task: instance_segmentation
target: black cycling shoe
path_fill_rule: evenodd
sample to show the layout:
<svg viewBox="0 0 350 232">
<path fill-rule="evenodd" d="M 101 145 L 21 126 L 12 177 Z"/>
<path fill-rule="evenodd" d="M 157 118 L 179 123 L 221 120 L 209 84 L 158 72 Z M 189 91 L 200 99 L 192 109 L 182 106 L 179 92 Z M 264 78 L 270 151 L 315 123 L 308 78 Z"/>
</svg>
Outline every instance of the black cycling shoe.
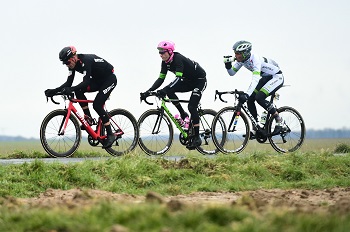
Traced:
<svg viewBox="0 0 350 232">
<path fill-rule="evenodd" d="M 283 131 L 283 127 L 281 126 L 277 126 L 279 125 L 275 126 L 274 130 L 271 134 L 271 136 L 274 136 L 279 134 Z"/>
<path fill-rule="evenodd" d="M 200 137 L 198 136 L 197 136 L 192 140 L 191 144 L 187 145 L 186 148 L 190 150 L 194 150 L 194 149 L 202 144 L 202 141 Z"/>
<path fill-rule="evenodd" d="M 103 149 L 110 148 L 113 144 L 115 140 L 115 136 L 113 134 L 111 135 L 107 135 L 107 137 L 104 141 L 104 145 L 102 147 Z"/>
</svg>

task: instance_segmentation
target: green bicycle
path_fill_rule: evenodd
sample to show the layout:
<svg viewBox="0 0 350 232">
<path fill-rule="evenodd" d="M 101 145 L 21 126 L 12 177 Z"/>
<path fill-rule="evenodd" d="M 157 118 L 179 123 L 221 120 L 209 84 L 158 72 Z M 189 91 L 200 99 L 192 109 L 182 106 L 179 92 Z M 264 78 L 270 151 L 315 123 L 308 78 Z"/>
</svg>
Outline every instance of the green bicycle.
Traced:
<svg viewBox="0 0 350 232">
<path fill-rule="evenodd" d="M 138 121 L 139 129 L 139 139 L 138 143 L 142 150 L 149 155 L 162 155 L 169 151 L 173 143 L 174 131 L 171 120 L 179 131 L 179 140 L 182 145 L 186 146 L 190 143 L 194 133 L 191 121 L 188 129 L 183 128 L 166 106 L 166 103 L 173 102 L 188 103 L 188 100 L 169 99 L 165 97 L 160 96 L 155 92 L 149 92 L 144 100 L 149 106 L 154 104 L 147 101 L 147 97 L 153 96 L 161 101 L 161 105 L 156 108 L 158 109 L 151 109 L 144 112 L 140 117 Z M 200 120 L 200 136 L 202 139 L 202 145 L 196 148 L 196 150 L 205 155 L 213 155 L 219 152 L 218 148 L 214 144 L 212 140 L 211 129 L 211 125 L 216 113 L 216 111 L 209 109 L 202 109 L 200 105 L 198 109 Z M 225 126 L 223 122 L 221 130 L 225 131 Z M 221 140 L 224 142 L 225 138 Z"/>
</svg>

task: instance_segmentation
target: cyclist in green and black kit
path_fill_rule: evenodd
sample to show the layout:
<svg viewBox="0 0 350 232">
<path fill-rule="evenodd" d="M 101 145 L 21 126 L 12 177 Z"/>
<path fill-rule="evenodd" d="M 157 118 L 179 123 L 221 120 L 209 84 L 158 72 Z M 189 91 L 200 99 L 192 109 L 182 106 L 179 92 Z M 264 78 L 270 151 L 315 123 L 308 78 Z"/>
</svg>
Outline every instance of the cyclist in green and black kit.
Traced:
<svg viewBox="0 0 350 232">
<path fill-rule="evenodd" d="M 201 145 L 201 139 L 199 136 L 199 116 L 197 110 L 202 94 L 206 87 L 207 83 L 205 70 L 196 62 L 188 58 L 177 52 L 174 52 L 175 46 L 173 42 L 169 41 L 163 41 L 158 44 L 157 48 L 162 59 L 160 75 L 151 87 L 145 93 L 141 93 L 141 98 L 145 97 L 147 92 L 156 90 L 161 86 L 165 79 L 168 71 L 173 72 L 177 77 L 168 85 L 157 92 L 162 96 L 167 96 L 172 99 L 178 99 L 176 92 L 186 92 L 193 91 L 189 100 L 188 109 L 191 115 L 191 119 L 194 127 L 195 134 L 191 144 L 186 147 L 189 149 L 194 149 Z M 182 119 L 188 116 L 182 107 L 180 103 L 174 103 L 175 107 L 179 110 Z"/>
</svg>

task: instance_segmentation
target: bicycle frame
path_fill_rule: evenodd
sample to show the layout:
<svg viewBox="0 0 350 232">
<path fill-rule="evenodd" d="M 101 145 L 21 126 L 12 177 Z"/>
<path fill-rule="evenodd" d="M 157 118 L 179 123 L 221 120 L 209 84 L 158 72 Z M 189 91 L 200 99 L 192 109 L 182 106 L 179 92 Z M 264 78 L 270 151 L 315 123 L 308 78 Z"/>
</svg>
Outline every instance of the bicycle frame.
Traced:
<svg viewBox="0 0 350 232">
<path fill-rule="evenodd" d="M 80 115 L 80 114 L 76 108 L 75 109 L 74 103 L 92 103 L 95 101 L 91 100 L 70 99 L 69 100 L 68 98 L 69 102 L 68 109 L 66 106 L 67 114 L 61 125 L 59 129 L 59 135 L 64 135 L 67 125 L 71 114 L 72 112 L 83 125 L 84 125 L 87 132 L 94 140 L 102 140 L 106 138 L 108 136 L 104 135 L 101 135 L 102 125 L 102 120 L 99 118 L 97 125 L 96 131 L 94 130 L 93 129 L 85 119 L 84 116 Z M 124 134 L 124 133 L 117 123 L 113 121 L 110 117 L 111 123 L 113 122 L 113 126 L 115 126 L 119 129 L 117 133 L 115 133 L 115 136 L 119 136 Z"/>
<path fill-rule="evenodd" d="M 188 133 L 184 130 L 167 107 L 166 104 L 166 102 L 170 102 L 174 100 L 169 99 L 162 99 L 161 106 L 157 108 L 160 109 L 161 113 L 158 117 L 155 125 L 153 129 L 152 134 L 155 134 L 159 132 L 160 124 L 161 119 L 165 111 L 170 118 L 174 123 L 185 139 L 188 137 Z M 189 101 L 183 100 L 175 100 L 176 101 L 186 103 L 190 102 Z"/>
<path fill-rule="evenodd" d="M 237 106 L 236 104 L 237 110 L 237 114 L 233 115 L 233 116 L 228 127 L 228 132 L 233 132 L 235 131 L 235 127 L 240 116 L 241 112 L 241 109 L 247 115 L 251 122 L 254 128 L 257 128 L 257 130 L 264 133 L 264 136 L 269 136 L 267 132 L 267 126 L 266 128 L 267 123 L 266 123 L 265 123 L 263 127 L 260 126 L 257 120 L 255 120 L 255 119 L 250 112 L 247 105 L 242 103 L 238 102 Z M 277 93 L 270 95 L 270 100 L 269 100 L 271 104 L 274 104 L 274 99 L 277 98 L 277 100 L 279 96 Z M 223 92 L 238 95 L 240 94 L 240 91 L 231 91 L 229 92 Z M 266 117 L 266 122 L 270 119 L 271 115 L 269 112 Z M 221 99 L 223 102 L 227 102 L 225 101 Z M 237 95 L 236 98 L 237 100 Z"/>
</svg>

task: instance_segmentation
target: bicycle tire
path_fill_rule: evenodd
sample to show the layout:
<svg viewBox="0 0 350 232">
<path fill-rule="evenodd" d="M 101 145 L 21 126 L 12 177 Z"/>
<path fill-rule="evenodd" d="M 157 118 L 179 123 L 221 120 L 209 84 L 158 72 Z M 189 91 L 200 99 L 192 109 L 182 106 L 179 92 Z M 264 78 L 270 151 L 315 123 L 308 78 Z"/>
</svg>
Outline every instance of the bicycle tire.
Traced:
<svg viewBox="0 0 350 232">
<path fill-rule="evenodd" d="M 137 145 L 139 135 L 138 130 L 138 125 L 137 121 L 133 115 L 128 111 L 124 109 L 115 109 L 108 112 L 108 116 L 109 116 L 112 129 L 114 133 L 118 132 L 119 128 L 125 133 L 119 136 L 110 148 L 105 149 L 110 155 L 115 156 L 120 156 L 128 153 L 135 149 Z"/>
<path fill-rule="evenodd" d="M 273 136 L 269 137 L 269 141 L 272 147 L 277 151 L 281 153 L 293 152 L 299 149 L 302 145 L 305 139 L 305 124 L 303 119 L 301 115 L 298 111 L 293 108 L 288 106 L 285 106 L 278 109 L 277 110 L 280 115 L 284 121 L 287 130 L 278 135 Z M 270 134 L 273 131 L 276 123 L 274 119 L 270 118 L 268 122 L 268 130 Z"/>
<path fill-rule="evenodd" d="M 50 112 L 43 120 L 40 129 L 40 140 L 42 145 L 44 149 L 50 156 L 55 157 L 68 157 L 72 155 L 78 148 L 80 144 L 81 140 L 81 131 L 80 126 L 78 121 L 73 114 L 71 114 L 64 134 L 60 136 L 59 132 L 67 116 L 67 110 L 60 109 Z"/>
<path fill-rule="evenodd" d="M 228 154 L 240 153 L 245 149 L 249 141 L 250 129 L 249 122 L 247 116 L 241 111 L 237 122 L 235 131 L 229 131 L 229 125 L 232 119 L 236 113 L 236 107 L 225 107 L 218 112 L 213 120 L 212 129 L 212 134 L 214 143 L 219 150 L 223 153 Z M 221 130 L 221 124 L 224 123 L 225 127 L 224 131 Z"/>
<path fill-rule="evenodd" d="M 199 125 L 200 123 L 199 132 L 200 137 L 202 140 L 202 144 L 195 149 L 204 155 L 212 155 L 216 154 L 220 151 L 216 146 L 213 141 L 211 127 L 213 120 L 216 116 L 217 112 L 211 109 L 204 109 L 199 111 Z M 222 124 L 220 124 L 222 130 L 225 130 L 225 126 L 222 122 Z M 224 141 L 225 140 L 222 140 L 222 146 Z"/>
<path fill-rule="evenodd" d="M 167 115 L 163 114 L 161 119 L 159 128 L 158 133 L 151 133 L 156 123 L 157 119 L 161 112 L 160 110 L 156 109 L 152 109 L 148 110 L 141 115 L 138 121 L 139 129 L 139 138 L 138 143 L 140 147 L 146 154 L 158 156 L 159 155 L 163 155 L 168 152 L 172 145 L 173 141 L 174 132 L 173 131 L 173 127 L 171 121 Z"/>
</svg>

